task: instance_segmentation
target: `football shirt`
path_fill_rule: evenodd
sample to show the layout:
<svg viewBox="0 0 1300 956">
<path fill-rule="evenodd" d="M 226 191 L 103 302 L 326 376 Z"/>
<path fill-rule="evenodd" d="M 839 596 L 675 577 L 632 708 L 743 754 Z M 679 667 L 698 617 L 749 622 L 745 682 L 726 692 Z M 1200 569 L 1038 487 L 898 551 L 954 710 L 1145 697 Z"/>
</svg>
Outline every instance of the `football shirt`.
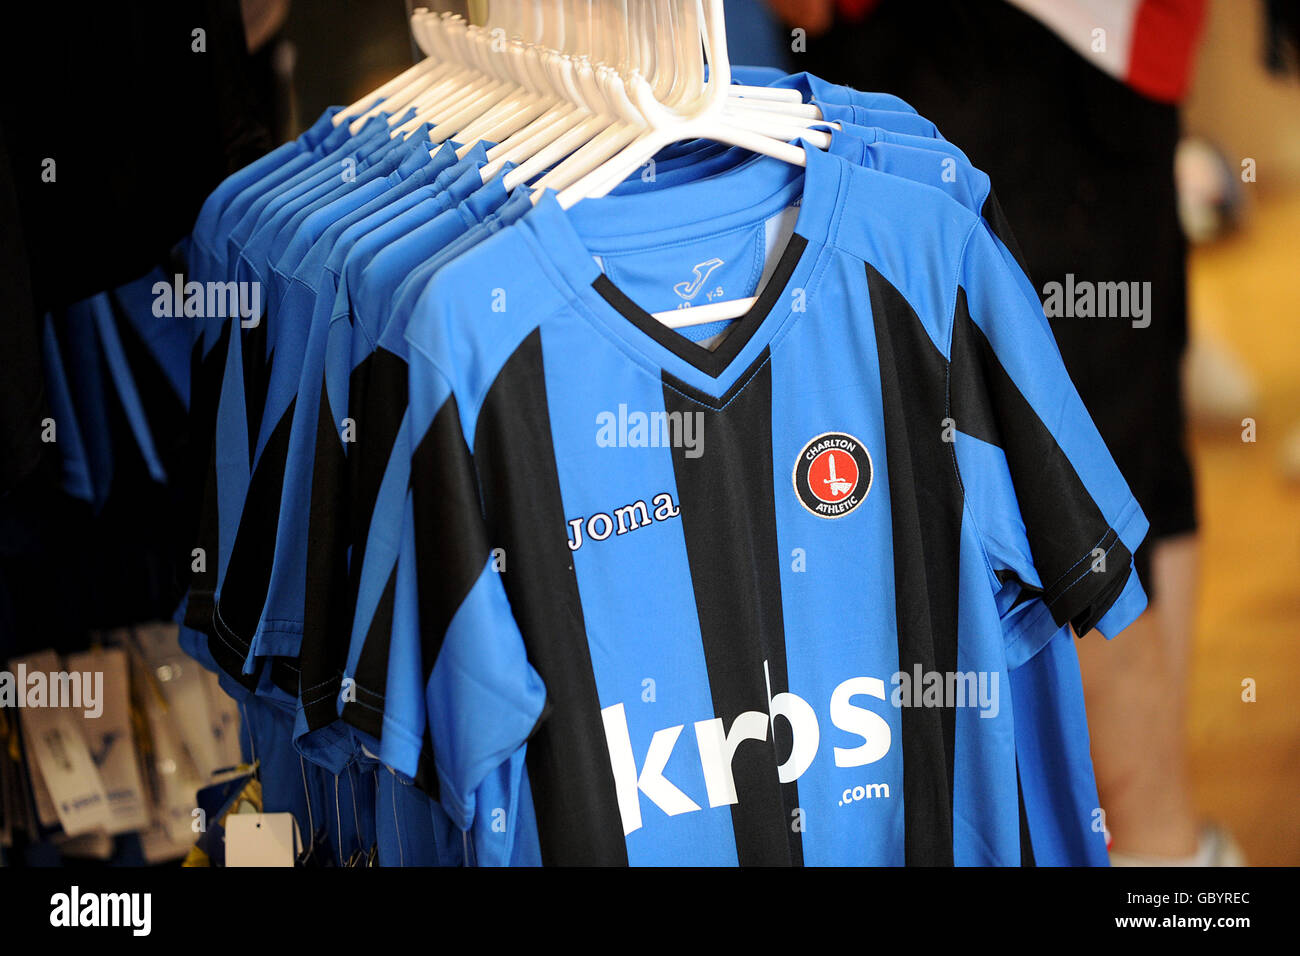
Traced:
<svg viewBox="0 0 1300 956">
<path fill-rule="evenodd" d="M 406 333 L 411 344 L 412 494 L 419 612 L 404 629 L 400 584 L 392 638 L 429 678 L 424 693 L 441 801 L 463 830 L 476 826 L 480 785 L 500 794 L 525 743 L 542 854 L 547 861 L 593 863 L 1019 863 L 1021 831 L 1011 699 L 891 703 L 908 683 L 968 676 L 987 691 L 1070 622 L 1083 633 L 1115 607 L 1132 617 L 1144 603 L 1129 558 L 1146 525 L 1068 381 L 1046 325 L 982 220 L 938 191 L 809 150 L 807 173 L 770 161 L 748 167 L 744 209 L 715 191 L 620 197 L 565 212 L 547 198 L 521 221 L 447 265 L 436 275 Z M 763 237 L 793 206 L 799 219 L 764 282 L 758 303 L 710 352 L 649 317 L 672 293 L 669 268 L 743 232 Z M 1024 530 L 995 540 L 975 516 L 1016 515 Z M 629 221 L 648 225 L 633 239 L 612 234 Z"/>
</svg>

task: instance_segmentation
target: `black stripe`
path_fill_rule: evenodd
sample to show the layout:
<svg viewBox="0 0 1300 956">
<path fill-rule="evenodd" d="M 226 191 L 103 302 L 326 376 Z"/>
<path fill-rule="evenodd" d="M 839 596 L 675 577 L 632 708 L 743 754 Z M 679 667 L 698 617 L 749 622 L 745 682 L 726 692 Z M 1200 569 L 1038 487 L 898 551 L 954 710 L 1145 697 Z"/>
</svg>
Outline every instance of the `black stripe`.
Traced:
<svg viewBox="0 0 1300 956">
<path fill-rule="evenodd" d="M 593 283 L 593 289 L 615 309 L 649 337 L 701 371 L 715 378 L 722 374 L 749 341 L 780 298 L 796 268 L 807 244 L 805 237 L 793 233 L 773 272 L 753 307 L 728 328 L 726 338 L 712 351 L 687 339 L 655 318 L 630 299 L 602 273 Z"/>
<path fill-rule="evenodd" d="M 327 629 L 314 628 L 310 654 L 304 654 L 303 685 L 315 703 L 306 713 L 308 726 L 314 729 L 332 722 L 338 715 L 334 702 L 340 690 L 351 639 L 351 626 L 357 605 L 369 531 L 379 491 L 407 404 L 407 362 L 385 349 L 376 349 L 364 358 L 349 375 L 348 418 L 352 419 L 352 435 L 345 456 L 333 453 L 317 458 L 318 474 L 326 490 L 334 484 L 340 495 L 314 529 L 308 560 L 309 568 L 330 563 L 338 574 L 341 567 L 347 566 L 347 587 L 331 592 Z M 391 632 L 391 594 L 388 621 L 371 621 L 371 632 L 377 625 L 383 630 L 384 672 L 378 683 L 366 686 L 381 689 L 385 686 L 388 639 Z M 322 474 L 329 468 L 346 468 L 346 477 Z M 343 422 L 330 422 L 337 434 L 342 431 Z M 332 446 L 343 452 L 345 446 L 336 438 Z M 380 516 L 385 520 L 396 520 L 399 516 Z"/>
<path fill-rule="evenodd" d="M 297 697 L 300 692 L 300 658 L 280 657 L 271 657 L 271 665 L 270 675 L 272 683 L 281 690 L 290 696 Z"/>
<path fill-rule="evenodd" d="M 1001 205 L 991 187 L 981 210 L 981 216 L 989 226 L 992 232 L 1010 252 L 1018 265 L 1032 286 L 1033 281 L 1026 263 L 1026 259 L 1020 246 L 1014 235 L 1009 222 Z"/>
<path fill-rule="evenodd" d="M 680 442 L 674 443 L 672 454 L 682 525 L 715 714 L 728 732 L 735 719 L 745 711 L 769 712 L 766 662 L 773 696 L 789 691 L 774 499 L 771 422 L 771 367 L 767 348 L 740 378 L 747 383 L 723 408 L 667 373 L 663 373 L 665 410 L 671 415 L 701 415 L 706 453 L 690 459 Z M 789 755 L 793 744 L 789 726 L 783 721 L 774 725 L 771 739 L 741 742 L 731 763 L 738 801 L 730 807 L 739 865 L 803 865 L 801 834 L 793 824 L 798 801 L 797 783 L 780 784 L 776 768 Z"/>
<path fill-rule="evenodd" d="M 385 474 L 408 403 L 408 370 L 406 361 L 386 349 L 380 348 L 370 353 L 353 371 L 350 380 L 349 415 L 355 424 L 355 438 L 348 453 L 349 481 L 349 498 L 339 505 L 349 527 L 351 554 L 351 592 L 354 602 L 358 591 L 370 526 L 381 483 Z"/>
<path fill-rule="evenodd" d="M 1119 597 L 1133 571 L 1131 563 L 1132 556 L 1126 547 L 1116 539 L 1107 554 L 1105 571 L 1092 570 L 1091 562 L 1084 581 L 1067 592 L 1051 606 L 1054 618 L 1059 615 L 1062 620 L 1068 620 L 1077 635 L 1087 634 L 1096 625 Z"/>
<path fill-rule="evenodd" d="M 507 561 L 504 583 L 532 663 L 546 685 L 554 710 L 529 743 L 527 758 L 543 857 L 548 864 L 627 865 L 627 854 L 576 579 L 566 539 L 565 518 L 550 424 L 540 330 L 534 330 L 511 355 L 488 391 L 476 428 L 474 460 L 479 475 L 490 543 L 505 550 Z"/>
<path fill-rule="evenodd" d="M 203 551 L 203 570 L 193 570 L 195 560 L 191 554 L 185 556 L 184 574 L 188 574 L 190 588 L 184 625 L 209 636 L 212 631 L 212 603 L 217 579 L 219 521 L 217 501 L 217 472 L 215 456 L 216 419 L 224 364 L 229 343 L 230 323 L 224 323 L 218 341 L 199 361 L 198 374 L 192 385 L 191 418 L 195 448 L 192 473 L 196 480 L 195 495 L 198 511 L 195 527 L 194 547 Z M 201 352 L 201 340 L 196 346 L 196 352 Z"/>
<path fill-rule="evenodd" d="M 267 328 L 270 318 L 263 313 L 257 325 L 247 329 L 240 328 L 238 334 L 241 342 L 248 448 L 250 467 L 254 459 L 259 431 L 266 400 L 271 360 L 267 353 Z M 240 321 L 236 318 L 226 324 L 232 325 Z"/>
<path fill-rule="evenodd" d="M 1020 865 L 1024 867 L 1032 867 L 1036 866 L 1033 850 L 1028 818 L 1025 809 L 1019 767 L 1017 762 L 1017 788 L 1020 843 Z"/>
<path fill-rule="evenodd" d="M 462 431 L 457 403 L 453 394 L 446 399 L 413 449 L 410 475 L 416 555 L 420 645 L 424 687 L 428 684 L 452 619 L 482 573 L 490 551 L 473 464 Z M 367 634 L 357 669 L 357 682 L 386 687 L 392 623 L 373 625 Z M 441 787 L 434 766 L 431 727 L 426 723 L 414 784 L 436 798 Z"/>
<path fill-rule="evenodd" d="M 1006 457 L 1036 569 L 1043 585 L 1044 598 L 1057 624 L 1073 623 L 1078 634 L 1086 633 L 1106 612 L 1122 590 L 1130 570 L 1131 554 L 1104 516 L 1057 441 L 1007 373 L 986 337 L 970 316 L 964 289 L 958 288 L 952 344 L 952 415 L 960 431 L 1000 447 Z M 1093 550 L 1100 548 L 1105 554 L 1104 569 L 1093 571 Z"/>
<path fill-rule="evenodd" d="M 382 723 L 387 677 L 387 649 L 390 643 L 394 609 L 396 570 L 395 566 L 388 577 L 369 625 L 362 654 L 356 671 L 354 687 L 355 701 L 345 701 L 340 716 L 345 722 L 377 739 L 382 737 Z M 325 688 L 317 706 L 323 709 L 327 701 L 331 706 L 327 722 L 333 718 L 333 696 L 325 697 Z M 303 704 L 305 710 L 311 705 L 304 691 Z M 383 658 L 378 659 L 382 644 Z"/>
<path fill-rule="evenodd" d="M 215 663 L 232 679 L 248 690 L 252 690 L 257 686 L 261 671 L 262 662 L 258 659 L 252 674 L 244 674 L 243 670 L 248 648 L 230 629 L 222 625 L 220 618 L 213 612 L 208 633 L 208 649 Z"/>
<path fill-rule="evenodd" d="M 448 396 L 415 446 L 411 462 L 411 482 L 418 583 L 422 654 L 427 678 L 437 659 L 446 632 L 455 614 L 484 570 L 490 550 L 473 465 L 462 431 L 459 410 L 454 396 Z"/>
<path fill-rule="evenodd" d="M 185 624 L 203 631 L 208 637 L 208 649 L 214 661 L 229 677 L 249 691 L 253 690 L 259 682 L 262 665 L 259 660 L 252 674 L 243 674 L 247 647 L 239 638 L 221 625 L 214 604 L 219 548 L 218 478 L 215 451 L 216 406 L 219 402 L 220 390 L 225 387 L 239 387 L 240 383 L 226 383 L 222 378 L 222 368 L 216 367 L 219 362 L 223 367 L 226 356 L 223 345 L 229 346 L 230 337 L 239 333 L 232 330 L 233 322 L 223 323 L 222 334 L 215 348 L 209 354 L 215 388 L 213 415 L 213 454 L 210 458 L 204 497 L 204 513 L 201 518 L 199 547 L 205 550 L 206 571 L 193 577 Z"/>
<path fill-rule="evenodd" d="M 303 627 L 300 653 L 304 666 L 302 686 L 315 699 L 323 684 L 336 691 L 341 673 L 336 665 L 340 645 L 346 654 L 352 623 L 350 582 L 348 574 L 347 529 L 343 515 L 349 489 L 346 453 L 341 434 L 341 423 L 335 420 L 326 381 L 321 382 L 309 508 Z M 331 699 L 329 707 L 318 704 L 312 711 L 308 726 L 314 730 L 332 721 L 337 716 Z"/>
<path fill-rule="evenodd" d="M 405 359 L 382 347 L 370 353 L 352 373 L 356 383 L 350 399 L 350 412 L 358 424 L 357 442 L 354 447 L 360 466 L 356 471 L 360 479 L 358 490 L 364 494 L 358 500 L 364 512 L 362 517 L 367 520 L 408 405 L 408 365 Z M 379 458 L 372 464 L 362 460 L 368 458 Z M 359 426 L 364 420 L 365 428 Z"/>
<path fill-rule="evenodd" d="M 918 664 L 923 670 L 951 674 L 957 667 L 957 602 L 962 491 L 957 480 L 951 445 L 943 441 L 946 400 L 947 363 L 905 298 L 868 263 L 866 270 L 879 357 L 890 495 L 900 672 L 911 673 Z M 954 861 L 952 815 L 955 709 L 948 706 L 901 708 L 906 865 L 952 865 Z"/>
<path fill-rule="evenodd" d="M 295 401 L 291 402 L 272 433 L 251 477 L 229 559 L 219 604 L 220 621 L 244 642 L 251 642 L 261 616 L 269 588 L 291 428 Z"/>
</svg>

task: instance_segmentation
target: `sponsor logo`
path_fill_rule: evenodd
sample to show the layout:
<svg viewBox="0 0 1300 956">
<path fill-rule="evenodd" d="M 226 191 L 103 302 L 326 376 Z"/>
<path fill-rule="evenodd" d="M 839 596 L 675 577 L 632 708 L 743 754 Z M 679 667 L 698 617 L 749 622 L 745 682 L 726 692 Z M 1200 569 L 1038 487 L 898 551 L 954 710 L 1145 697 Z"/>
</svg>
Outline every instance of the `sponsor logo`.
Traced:
<svg viewBox="0 0 1300 956">
<path fill-rule="evenodd" d="M 805 445 L 796 459 L 793 474 L 793 486 L 800 503 L 813 514 L 823 518 L 840 518 L 855 510 L 867 496 L 872 482 L 873 470 L 870 455 L 859 440 L 848 434 L 832 432 L 817 436 Z"/>
<path fill-rule="evenodd" d="M 704 800 L 711 809 L 740 802 L 731 765 L 740 746 L 761 747 L 772 753 L 769 735 L 778 716 L 788 722 L 792 744 L 789 755 L 776 768 L 780 783 L 795 782 L 807 771 L 822 748 L 822 723 L 827 717 L 837 732 L 830 748 L 836 768 L 858 768 L 878 762 L 889 752 L 893 738 L 890 725 L 880 713 L 854 702 L 860 699 L 880 701 L 875 707 L 886 706 L 885 681 L 869 676 L 852 677 L 835 686 L 822 717 L 806 699 L 789 691 L 772 695 L 766 661 L 763 666 L 768 684 L 768 711 L 747 711 L 736 716 L 727 727 L 719 716 L 695 721 L 692 728 L 705 785 Z M 665 776 L 666 767 L 685 728 L 684 723 L 655 731 L 642 764 L 638 767 L 623 702 L 603 708 L 601 713 L 625 836 L 643 827 L 642 798 L 646 799 L 670 816 L 702 810 L 702 805 Z M 879 796 L 888 796 L 887 787 Z"/>
<path fill-rule="evenodd" d="M 662 522 L 680 516 L 680 510 L 669 493 L 665 492 L 653 496 L 650 507 L 644 500 L 638 500 L 614 509 L 612 513 L 599 512 L 588 517 L 582 516 L 567 521 L 569 532 L 567 539 L 568 548 L 575 552 L 584 545 L 583 529 L 586 528 L 587 538 L 593 541 L 604 541 L 612 535 L 620 536 L 658 522 Z"/>
<path fill-rule="evenodd" d="M 737 789 L 732 766 L 739 749 L 759 747 L 777 763 L 777 778 L 782 783 L 795 782 L 811 769 L 820 754 L 831 757 L 835 768 L 851 769 L 870 766 L 882 760 L 891 750 L 893 734 L 887 708 L 977 708 L 982 719 L 998 717 L 998 672 L 924 672 L 918 663 L 911 672 L 897 671 L 887 681 L 867 675 L 852 677 L 835 685 L 824 708 L 819 710 L 808 699 L 791 691 L 772 694 L 769 665 L 764 661 L 767 711 L 745 711 L 727 722 L 716 716 L 654 730 L 640 764 L 632 739 L 624 701 L 603 708 L 600 712 L 625 836 L 646 825 L 642 814 L 645 800 L 669 816 L 736 804 L 744 798 Z M 668 764 L 676 751 L 690 752 L 692 737 L 704 781 L 704 793 L 689 794 L 667 776 Z M 838 806 L 891 798 L 890 783 L 882 781 L 848 786 L 838 796 Z M 789 753 L 781 760 L 774 747 L 776 718 L 785 720 L 790 734 Z"/>
</svg>

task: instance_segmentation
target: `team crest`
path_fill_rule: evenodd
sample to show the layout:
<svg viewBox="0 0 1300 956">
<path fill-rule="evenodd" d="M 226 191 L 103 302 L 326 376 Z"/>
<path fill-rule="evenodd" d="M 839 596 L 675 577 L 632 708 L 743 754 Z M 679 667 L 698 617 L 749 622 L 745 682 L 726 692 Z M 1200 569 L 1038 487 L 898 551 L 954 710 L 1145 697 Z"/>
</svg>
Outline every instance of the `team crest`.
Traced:
<svg viewBox="0 0 1300 956">
<path fill-rule="evenodd" d="M 795 463 L 793 481 L 796 494 L 803 506 L 813 514 L 823 518 L 840 518 L 854 510 L 867 497 L 873 477 L 871 458 L 865 446 L 857 439 L 845 433 L 824 433 L 804 446 Z"/>
</svg>

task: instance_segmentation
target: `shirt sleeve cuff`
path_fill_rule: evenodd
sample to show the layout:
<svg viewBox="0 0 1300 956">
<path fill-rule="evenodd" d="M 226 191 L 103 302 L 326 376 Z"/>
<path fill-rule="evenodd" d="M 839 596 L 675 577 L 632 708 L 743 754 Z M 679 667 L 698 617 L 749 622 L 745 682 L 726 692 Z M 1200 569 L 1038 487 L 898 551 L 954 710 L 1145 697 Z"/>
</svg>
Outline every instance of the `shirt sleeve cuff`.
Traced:
<svg viewBox="0 0 1300 956">
<path fill-rule="evenodd" d="M 1135 569 L 1130 569 L 1128 579 L 1121 593 L 1109 609 L 1097 622 L 1096 627 L 1107 639 L 1112 639 L 1129 626 L 1147 608 L 1148 600 Z"/>
</svg>

